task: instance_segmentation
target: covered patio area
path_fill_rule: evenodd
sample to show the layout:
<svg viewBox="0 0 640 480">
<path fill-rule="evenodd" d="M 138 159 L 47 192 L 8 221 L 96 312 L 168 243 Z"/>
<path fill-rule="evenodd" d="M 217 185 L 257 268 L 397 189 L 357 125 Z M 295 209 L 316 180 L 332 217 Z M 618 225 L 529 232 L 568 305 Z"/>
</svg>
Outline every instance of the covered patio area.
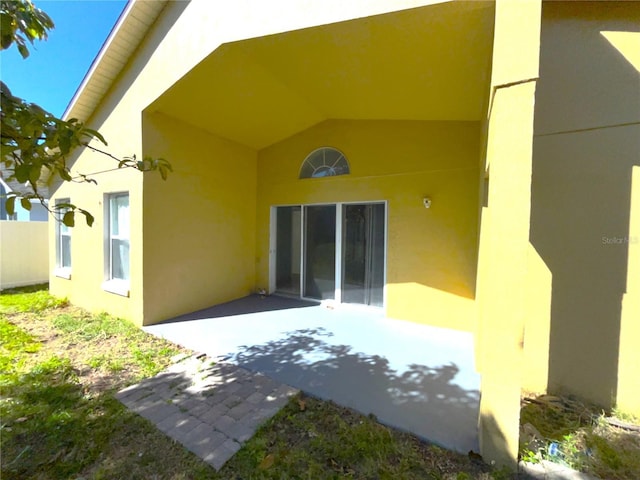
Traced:
<svg viewBox="0 0 640 480">
<path fill-rule="evenodd" d="M 373 309 L 340 308 L 275 296 L 263 297 L 254 295 L 175 318 L 161 324 L 145 327 L 146 331 L 186 347 L 264 374 L 315 396 L 376 416 L 380 422 L 415 434 L 422 438 L 461 452 L 479 449 L 477 428 L 480 394 L 480 377 L 474 369 L 474 343 L 472 333 L 438 328 L 387 318 Z"/>
</svg>

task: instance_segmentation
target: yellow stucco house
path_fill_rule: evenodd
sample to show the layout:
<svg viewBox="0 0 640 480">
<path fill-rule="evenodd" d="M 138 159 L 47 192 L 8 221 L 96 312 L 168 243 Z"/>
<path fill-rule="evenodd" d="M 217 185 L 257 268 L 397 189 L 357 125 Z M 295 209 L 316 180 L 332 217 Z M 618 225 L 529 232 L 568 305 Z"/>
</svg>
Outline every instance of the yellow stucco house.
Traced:
<svg viewBox="0 0 640 480">
<path fill-rule="evenodd" d="M 639 348 L 640 330 L 640 4 L 632 2 L 369 0 L 306 2 L 298 1 L 130 1 L 67 109 L 65 116 L 83 119 L 109 139 L 109 152 L 120 157 L 134 153 L 169 159 L 175 171 L 165 183 L 157 174 L 123 170 L 100 174 L 98 184 L 65 184 L 56 189 L 52 202 L 68 199 L 96 215 L 94 227 L 77 226 L 72 232 L 51 223 L 51 291 L 89 309 L 109 311 L 143 326 L 260 291 L 381 308 L 390 317 L 475 333 L 476 361 L 482 380 L 480 416 L 481 448 L 486 460 L 512 462 L 517 452 L 519 401 L 522 390 L 567 392 L 640 414 Z M 114 168 L 113 161 L 85 149 L 75 158 L 72 171 L 85 174 Z"/>
</svg>

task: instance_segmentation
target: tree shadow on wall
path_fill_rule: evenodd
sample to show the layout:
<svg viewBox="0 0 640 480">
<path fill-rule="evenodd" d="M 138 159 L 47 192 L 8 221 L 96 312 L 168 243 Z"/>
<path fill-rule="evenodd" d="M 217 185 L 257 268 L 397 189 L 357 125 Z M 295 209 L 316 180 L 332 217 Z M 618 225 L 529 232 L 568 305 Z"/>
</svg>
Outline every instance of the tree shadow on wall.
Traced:
<svg viewBox="0 0 640 480">
<path fill-rule="evenodd" d="M 399 429 L 412 432 L 422 438 L 461 452 L 478 451 L 477 427 L 479 407 L 479 390 L 466 390 L 454 382 L 460 370 L 458 366 L 452 363 L 433 367 L 414 363 L 401 370 L 393 368 L 386 357 L 353 351 L 352 346 L 331 344 L 329 339 L 334 335 L 322 328 L 288 331 L 285 337 L 260 345 L 244 346 L 229 359 L 250 370 L 257 371 L 323 399 L 329 399 L 365 414 L 374 414 L 380 422 Z"/>
</svg>

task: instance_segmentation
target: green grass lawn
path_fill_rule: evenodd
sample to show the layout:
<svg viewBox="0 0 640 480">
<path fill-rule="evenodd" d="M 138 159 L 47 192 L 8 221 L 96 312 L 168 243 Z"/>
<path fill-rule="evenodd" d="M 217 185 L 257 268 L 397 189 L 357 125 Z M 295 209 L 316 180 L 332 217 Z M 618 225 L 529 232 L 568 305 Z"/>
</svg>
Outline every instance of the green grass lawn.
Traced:
<svg viewBox="0 0 640 480">
<path fill-rule="evenodd" d="M 502 472 L 493 472 L 485 465 L 472 462 L 468 457 L 444 450 L 378 424 L 372 419 L 331 403 L 304 396 L 296 397 L 272 419 L 218 472 L 160 432 L 146 420 L 128 411 L 113 396 L 118 390 L 164 369 L 175 355 L 184 352 L 174 345 L 151 336 L 126 321 L 103 314 L 90 314 L 48 294 L 44 287 L 2 293 L 0 297 L 0 426 L 2 479 L 125 479 L 472 479 L 509 478 Z"/>
</svg>

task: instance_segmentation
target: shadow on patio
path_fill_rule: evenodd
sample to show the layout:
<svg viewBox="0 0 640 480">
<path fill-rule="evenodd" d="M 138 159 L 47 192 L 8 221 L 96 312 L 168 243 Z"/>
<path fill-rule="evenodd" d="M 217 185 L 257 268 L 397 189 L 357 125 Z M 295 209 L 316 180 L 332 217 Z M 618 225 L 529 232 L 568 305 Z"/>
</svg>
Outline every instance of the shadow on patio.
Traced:
<svg viewBox="0 0 640 480">
<path fill-rule="evenodd" d="M 333 310 L 314 304 L 287 299 L 249 297 L 234 302 L 180 317 L 168 323 L 144 328 L 149 332 L 221 360 L 235 363 L 250 370 L 259 372 L 318 397 L 331 400 L 365 414 L 374 414 L 381 423 L 413 433 L 422 438 L 461 452 L 478 451 L 479 375 L 473 370 L 473 334 L 436 328 L 385 318 L 377 313 L 338 308 Z M 275 309 L 275 305 L 291 308 Z"/>
</svg>

